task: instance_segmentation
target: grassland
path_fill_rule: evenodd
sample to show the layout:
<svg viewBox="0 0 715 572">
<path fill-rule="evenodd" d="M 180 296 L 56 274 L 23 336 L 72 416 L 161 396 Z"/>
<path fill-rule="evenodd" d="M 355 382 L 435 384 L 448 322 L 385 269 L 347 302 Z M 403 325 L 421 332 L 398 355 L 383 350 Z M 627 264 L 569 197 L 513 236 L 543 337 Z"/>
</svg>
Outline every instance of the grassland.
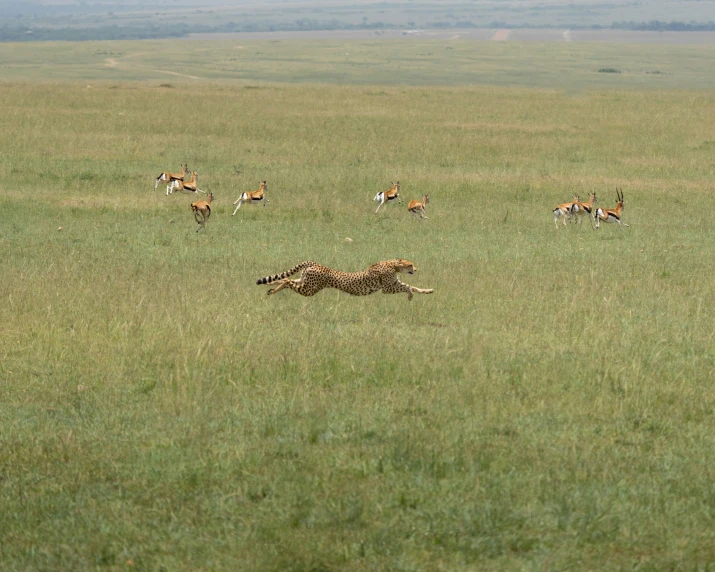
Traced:
<svg viewBox="0 0 715 572">
<path fill-rule="evenodd" d="M 0 184 L 0 420 L 0 560 L 3 569 L 323 570 L 705 569 L 715 563 L 714 480 L 713 207 L 714 93 L 706 90 L 620 89 L 565 90 L 490 86 L 426 86 L 371 82 L 368 68 L 364 85 L 296 84 L 232 80 L 116 81 L 41 81 L 35 72 L 0 83 L 3 174 Z M 329 290 L 307 299 L 286 291 L 269 298 L 254 280 L 309 258 L 348 271 L 395 255 L 414 260 L 420 270 L 406 282 L 436 289 L 433 295 L 351 297 Z M 626 229 L 554 228 L 550 208 L 577 193 L 597 190 L 601 206 L 613 206 L 616 186 L 624 189 Z M 156 175 L 187 160 L 217 197 L 207 233 L 196 233 L 188 198 L 152 190 Z M 387 205 L 375 216 L 371 196 L 399 178 L 405 199 L 431 195 L 427 221 L 412 220 L 404 205 Z M 244 206 L 232 219 L 231 202 L 261 179 L 269 181 L 269 206 Z"/>
<path fill-rule="evenodd" d="M 611 88 L 620 90 L 697 89 L 715 89 L 715 45 L 629 45 L 594 43 L 536 43 L 467 41 L 437 41 L 411 37 L 400 40 L 385 41 L 378 39 L 351 41 L 329 40 L 299 41 L 199 40 L 113 42 L 47 42 L 20 44 L 0 44 L 0 72 L 6 81 L 24 81 L 29 77 L 53 81 L 69 80 L 122 82 L 149 81 L 161 84 L 260 82 L 321 83 L 352 85 L 406 85 L 425 86 L 468 85 L 537 87 L 577 93 L 585 90 Z M 620 73 L 601 73 L 603 69 L 615 70 Z"/>
</svg>

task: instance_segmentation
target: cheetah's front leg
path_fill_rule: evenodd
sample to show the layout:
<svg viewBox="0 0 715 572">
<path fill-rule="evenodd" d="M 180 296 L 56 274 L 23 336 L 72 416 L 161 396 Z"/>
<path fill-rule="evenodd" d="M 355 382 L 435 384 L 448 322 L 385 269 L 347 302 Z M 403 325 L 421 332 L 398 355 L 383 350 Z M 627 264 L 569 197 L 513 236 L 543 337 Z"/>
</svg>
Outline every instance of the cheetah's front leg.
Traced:
<svg viewBox="0 0 715 572">
<path fill-rule="evenodd" d="M 383 285 L 382 289 L 383 293 L 387 294 L 400 293 L 406 292 L 408 295 L 408 300 L 412 301 L 413 293 L 422 293 L 426 294 L 433 293 L 434 289 L 423 289 L 411 286 L 398 280 L 391 284 Z"/>
</svg>

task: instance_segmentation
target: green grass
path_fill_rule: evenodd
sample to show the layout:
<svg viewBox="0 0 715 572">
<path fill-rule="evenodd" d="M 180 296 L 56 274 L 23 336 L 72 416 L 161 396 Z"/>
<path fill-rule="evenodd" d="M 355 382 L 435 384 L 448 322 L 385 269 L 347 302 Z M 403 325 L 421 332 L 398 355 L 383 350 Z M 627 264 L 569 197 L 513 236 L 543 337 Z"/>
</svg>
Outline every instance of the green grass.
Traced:
<svg viewBox="0 0 715 572">
<path fill-rule="evenodd" d="M 161 80 L 141 83 L 21 82 L 0 84 L 3 172 L 0 191 L 0 416 L 0 556 L 3 569 L 251 569 L 275 570 L 382 569 L 704 569 L 715 560 L 713 510 L 714 400 L 712 241 L 714 96 L 708 91 L 598 90 L 576 94 L 533 88 L 296 85 L 228 82 L 160 87 Z M 346 271 L 397 256 L 413 259 L 420 270 L 407 283 L 436 290 L 433 295 L 351 297 L 329 289 L 309 299 L 285 291 L 269 298 L 255 280 L 309 259 Z M 626 229 L 554 228 L 550 209 L 575 193 L 597 190 L 601 206 L 614 206 L 616 186 L 624 188 Z M 201 171 L 201 185 L 217 195 L 206 233 L 196 233 L 188 197 L 152 190 L 155 176 L 184 162 Z M 414 221 L 404 205 L 387 205 L 375 216 L 374 194 L 399 178 L 405 201 L 429 193 L 428 220 Z M 242 190 L 257 189 L 259 178 L 268 180 L 269 206 L 246 205 L 232 218 L 232 203 Z"/>
<path fill-rule="evenodd" d="M 401 40 L 233 40 L 189 40 L 76 42 L 0 43 L 0 72 L 6 81 L 25 80 L 107 82 L 150 81 L 177 88 L 190 84 L 223 83 L 233 86 L 238 80 L 250 85 L 263 82 L 412 86 L 475 85 L 556 89 L 571 93 L 605 88 L 622 90 L 715 89 L 715 46 L 640 44 L 594 43 L 439 41 L 411 37 Z M 618 69 L 620 74 L 598 73 L 607 68 Z"/>
</svg>

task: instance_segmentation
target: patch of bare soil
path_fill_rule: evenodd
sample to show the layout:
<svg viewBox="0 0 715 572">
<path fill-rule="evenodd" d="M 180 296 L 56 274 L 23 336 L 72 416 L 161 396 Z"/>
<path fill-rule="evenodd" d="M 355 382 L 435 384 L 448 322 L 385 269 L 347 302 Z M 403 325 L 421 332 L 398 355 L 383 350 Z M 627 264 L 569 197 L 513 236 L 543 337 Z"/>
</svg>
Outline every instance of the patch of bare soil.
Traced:
<svg viewBox="0 0 715 572">
<path fill-rule="evenodd" d="M 510 34 L 510 30 L 506 29 L 500 29 L 495 32 L 491 39 L 494 41 L 506 41 L 508 38 Z"/>
</svg>

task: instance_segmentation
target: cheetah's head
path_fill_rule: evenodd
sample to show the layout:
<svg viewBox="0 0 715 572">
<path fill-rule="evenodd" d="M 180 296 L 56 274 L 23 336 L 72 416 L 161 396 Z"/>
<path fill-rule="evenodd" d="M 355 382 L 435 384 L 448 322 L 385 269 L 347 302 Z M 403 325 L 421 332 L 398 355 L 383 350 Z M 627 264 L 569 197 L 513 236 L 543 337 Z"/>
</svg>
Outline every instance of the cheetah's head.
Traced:
<svg viewBox="0 0 715 572">
<path fill-rule="evenodd" d="M 395 271 L 404 273 L 413 274 L 417 269 L 413 262 L 401 258 L 390 261 Z"/>
</svg>

